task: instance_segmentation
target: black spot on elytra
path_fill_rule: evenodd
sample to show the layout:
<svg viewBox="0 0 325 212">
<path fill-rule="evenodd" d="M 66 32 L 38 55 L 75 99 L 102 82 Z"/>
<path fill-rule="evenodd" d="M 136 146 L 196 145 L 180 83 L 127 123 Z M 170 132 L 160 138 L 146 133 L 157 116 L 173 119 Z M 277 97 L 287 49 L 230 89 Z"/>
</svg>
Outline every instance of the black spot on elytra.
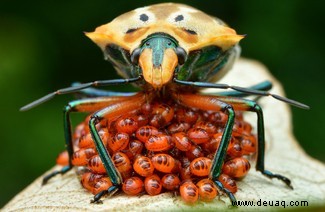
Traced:
<svg viewBox="0 0 325 212">
<path fill-rule="evenodd" d="M 197 35 L 196 31 L 195 31 L 188 29 L 184 29 L 186 32 L 192 35 Z"/>
<path fill-rule="evenodd" d="M 183 15 L 179 15 L 175 17 L 175 22 L 178 22 L 184 20 L 184 16 Z"/>
<path fill-rule="evenodd" d="M 131 28 L 127 30 L 126 33 L 127 34 L 131 33 L 137 30 L 137 28 Z"/>
<path fill-rule="evenodd" d="M 144 14 L 141 14 L 140 16 L 140 20 L 144 22 L 148 21 L 149 19 L 148 15 Z"/>
</svg>

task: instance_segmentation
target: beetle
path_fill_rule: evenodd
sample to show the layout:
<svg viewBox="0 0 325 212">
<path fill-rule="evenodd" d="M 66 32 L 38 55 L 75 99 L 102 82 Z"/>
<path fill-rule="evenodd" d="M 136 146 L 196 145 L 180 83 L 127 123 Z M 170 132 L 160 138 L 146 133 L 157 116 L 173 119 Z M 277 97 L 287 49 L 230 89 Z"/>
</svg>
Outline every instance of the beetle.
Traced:
<svg viewBox="0 0 325 212">
<path fill-rule="evenodd" d="M 227 121 L 219 145 L 211 162 L 211 168 L 208 176 L 220 190 L 226 193 L 232 202 L 236 200 L 232 192 L 223 186 L 219 179 L 231 136 L 235 118 L 235 111 L 250 111 L 257 114 L 258 154 L 257 158 L 256 169 L 269 178 L 276 178 L 284 182 L 288 187 L 292 188 L 290 180 L 286 177 L 271 172 L 265 169 L 264 164 L 265 147 L 263 114 L 262 109 L 255 101 L 242 98 L 249 95 L 264 96 L 269 96 L 303 109 L 308 109 L 308 106 L 299 102 L 270 93 L 271 83 L 266 81 L 248 88 L 216 83 L 220 79 L 229 71 L 239 55 L 240 50 L 238 42 L 246 36 L 238 34 L 219 19 L 208 15 L 187 5 L 170 3 L 164 3 L 140 8 L 121 15 L 110 22 L 96 28 L 94 32 L 87 32 L 86 36 L 98 45 L 104 53 L 105 59 L 111 62 L 122 79 L 114 79 L 77 84 L 51 93 L 21 108 L 23 112 L 51 99 L 57 95 L 80 92 L 96 98 L 88 98 L 71 101 L 64 108 L 64 122 L 65 140 L 69 157 L 69 165 L 46 176 L 43 180 L 43 185 L 56 174 L 64 174 L 73 167 L 71 160 L 73 153 L 73 146 L 70 119 L 70 112 L 85 112 L 92 113 L 88 123 L 91 135 L 106 172 L 112 183 L 109 188 L 95 195 L 93 202 L 99 202 L 101 197 L 106 194 L 112 195 L 121 188 L 122 179 L 102 141 L 96 126 L 103 118 L 112 119 L 117 116 L 139 108 L 139 106 L 160 99 L 171 101 L 189 108 L 210 111 L 220 111 L 227 114 Z M 132 83 L 142 89 L 136 93 L 125 93 L 99 90 L 89 87 L 98 87 L 122 84 Z M 200 94 L 201 88 L 232 89 L 232 91 L 209 94 Z"/>
</svg>

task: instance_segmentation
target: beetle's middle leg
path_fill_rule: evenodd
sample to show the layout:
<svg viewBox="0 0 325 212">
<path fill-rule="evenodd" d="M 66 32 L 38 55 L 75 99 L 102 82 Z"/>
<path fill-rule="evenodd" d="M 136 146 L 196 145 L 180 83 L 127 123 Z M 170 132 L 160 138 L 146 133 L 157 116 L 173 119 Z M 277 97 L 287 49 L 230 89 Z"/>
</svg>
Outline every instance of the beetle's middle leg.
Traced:
<svg viewBox="0 0 325 212">
<path fill-rule="evenodd" d="M 102 98 L 92 98 L 72 101 L 65 106 L 63 110 L 64 131 L 65 137 L 66 148 L 68 152 L 69 158 L 69 165 L 65 166 L 61 170 L 55 171 L 45 176 L 42 183 L 43 185 L 47 183 L 49 179 L 59 174 L 63 174 L 70 170 L 73 166 L 71 161 L 73 152 L 73 145 L 71 128 L 70 113 L 73 112 L 94 112 L 103 108 L 110 104 L 113 104 L 119 102 L 124 101 L 131 98 L 132 99 L 134 97 L 106 97 Z"/>
<path fill-rule="evenodd" d="M 142 105 L 147 100 L 145 94 L 139 93 L 136 98 L 111 105 L 110 105 L 99 111 L 93 114 L 89 121 L 89 128 L 99 156 L 105 168 L 106 172 L 112 183 L 112 186 L 106 190 L 102 191 L 95 195 L 93 200 L 90 202 L 95 203 L 101 203 L 101 197 L 106 194 L 111 195 L 118 191 L 122 183 L 122 178 L 120 174 L 116 168 L 105 146 L 102 141 L 100 136 L 96 128 L 96 124 L 100 122 L 103 118 L 110 119 L 137 109 L 139 109 L 139 105 Z"/>
<path fill-rule="evenodd" d="M 228 115 L 228 119 L 226 123 L 225 127 L 220 143 L 219 147 L 214 156 L 212 163 L 210 172 L 209 177 L 215 184 L 218 188 L 227 194 L 233 204 L 235 205 L 236 199 L 232 193 L 222 185 L 218 178 L 222 172 L 222 168 L 232 134 L 232 130 L 234 125 L 235 116 L 235 112 L 232 106 L 224 101 L 220 101 L 216 96 L 206 96 L 198 94 L 178 94 L 174 93 L 173 98 L 181 104 L 186 105 L 184 106 L 196 108 L 203 110 L 218 111 L 224 112 Z"/>
</svg>

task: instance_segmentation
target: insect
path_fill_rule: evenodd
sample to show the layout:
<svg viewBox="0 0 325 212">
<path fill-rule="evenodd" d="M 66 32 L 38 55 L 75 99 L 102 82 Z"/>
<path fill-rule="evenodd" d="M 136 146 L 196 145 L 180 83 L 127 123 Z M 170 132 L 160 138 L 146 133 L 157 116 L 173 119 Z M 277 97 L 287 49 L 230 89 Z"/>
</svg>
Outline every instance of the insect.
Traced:
<svg viewBox="0 0 325 212">
<path fill-rule="evenodd" d="M 175 173 L 179 171 L 179 168 L 180 162 L 168 154 L 164 154 L 160 153 L 162 154 L 157 154 L 152 158 L 152 162 L 156 170 L 157 169 L 159 171 L 163 173 Z"/>
<path fill-rule="evenodd" d="M 160 179 L 159 176 L 155 175 L 151 175 L 151 176 L 145 178 L 144 184 L 146 192 L 150 195 L 152 196 L 160 194 L 160 193 L 162 189 L 162 184 Z"/>
<path fill-rule="evenodd" d="M 126 118 L 122 118 L 117 121 L 116 127 L 117 131 L 122 132 L 129 134 L 131 134 L 135 131 L 137 130 L 138 126 L 138 122 L 132 117 L 128 117 Z"/>
<path fill-rule="evenodd" d="M 177 148 L 181 151 L 186 151 L 190 150 L 191 146 L 191 142 L 190 141 L 184 132 L 177 132 L 179 133 L 174 133 L 172 136 L 172 138 L 174 141 L 176 148 Z"/>
<path fill-rule="evenodd" d="M 250 164 L 248 160 L 244 158 L 235 158 L 226 162 L 223 167 L 223 173 L 224 173 L 232 177 L 239 178 L 245 176 L 248 172 L 250 168 Z"/>
<path fill-rule="evenodd" d="M 191 173 L 198 176 L 206 176 L 210 173 L 209 172 L 211 165 L 211 159 L 203 157 L 200 157 L 195 159 L 191 162 L 190 167 Z"/>
<path fill-rule="evenodd" d="M 113 185 L 108 177 L 104 177 L 101 175 L 95 174 L 88 172 L 87 172 L 83 174 L 81 178 L 81 183 L 83 187 L 87 188 L 94 194 L 96 194 L 101 191 L 106 190 Z"/>
<path fill-rule="evenodd" d="M 180 194 L 182 198 L 184 201 L 185 202 L 190 204 L 194 203 L 198 200 L 199 196 L 199 191 L 195 184 L 192 181 L 188 180 L 187 179 L 180 187 Z"/>
<path fill-rule="evenodd" d="M 152 175 L 154 171 L 154 167 L 150 159 L 150 158 L 144 156 L 140 156 L 138 157 L 137 157 L 133 165 L 134 170 L 140 175 L 144 177 L 147 177 Z"/>
<path fill-rule="evenodd" d="M 136 137 L 141 141 L 145 143 L 149 138 L 149 137 L 153 135 L 157 135 L 158 133 L 158 129 L 154 128 L 156 127 L 150 126 L 142 126 L 144 127 L 140 127 L 136 132 Z"/>
<path fill-rule="evenodd" d="M 145 145 L 148 150 L 155 151 L 164 151 L 170 149 L 172 146 L 171 137 L 163 134 L 160 135 L 152 135 L 145 144 Z"/>
<path fill-rule="evenodd" d="M 165 189 L 169 190 L 173 190 L 178 189 L 180 182 L 180 180 L 178 176 L 174 174 L 167 174 L 163 176 L 161 180 L 162 181 L 162 185 Z"/>
<path fill-rule="evenodd" d="M 124 183 L 123 184 L 122 188 L 125 193 L 129 195 L 137 195 L 141 193 L 144 189 L 144 184 L 142 180 L 138 177 L 132 177 L 127 179 L 126 179 Z"/>
<path fill-rule="evenodd" d="M 86 165 L 91 157 L 95 155 L 95 150 L 92 148 L 88 148 L 86 149 L 81 149 L 77 151 L 76 150 L 72 156 L 72 157 L 71 161 L 73 165 L 77 166 Z"/>
<path fill-rule="evenodd" d="M 196 185 L 198 188 L 200 199 L 204 201 L 210 201 L 214 199 L 218 193 L 217 189 L 216 189 L 214 184 L 211 180 L 207 179 L 201 179 Z"/>
<path fill-rule="evenodd" d="M 73 143 L 73 136 L 71 132 L 70 113 L 75 112 L 87 112 L 91 114 L 87 123 L 90 136 L 87 141 L 91 140 L 98 153 L 98 158 L 90 158 L 89 162 L 95 168 L 103 163 L 103 169 L 96 170 L 100 173 L 106 172 L 111 182 L 110 187 L 97 193 L 94 198 L 93 202 L 99 202 L 102 196 L 106 194 L 112 195 L 122 187 L 122 177 L 115 166 L 99 131 L 98 126 L 103 125 L 102 120 L 114 121 L 115 118 L 135 110 L 142 110 L 143 114 L 154 114 L 150 122 L 158 127 L 172 118 L 174 111 L 167 105 L 161 105 L 151 106 L 156 100 L 199 110 L 206 111 L 222 112 L 227 115 L 213 114 L 207 114 L 210 120 L 217 124 L 225 124 L 220 140 L 211 160 L 211 166 L 208 177 L 219 189 L 227 194 L 232 202 L 236 200 L 232 192 L 237 189 L 236 184 L 229 181 L 226 175 L 221 176 L 222 168 L 230 141 L 237 111 L 248 111 L 256 113 L 257 117 L 258 135 L 257 146 L 257 160 L 256 169 L 269 178 L 276 178 L 284 182 L 288 187 L 292 188 L 290 180 L 286 177 L 266 170 L 264 166 L 265 145 L 263 113 L 261 107 L 254 101 L 242 98 L 249 95 L 264 96 L 271 96 L 276 99 L 304 109 L 309 109 L 307 105 L 268 92 L 272 84 L 268 81 L 246 88 L 225 84 L 215 83 L 230 70 L 239 53 L 238 42 L 244 38 L 218 18 L 212 17 L 194 8 L 182 4 L 164 3 L 141 8 L 131 11 L 120 16 L 109 23 L 96 28 L 95 32 L 85 34 L 100 47 L 104 53 L 105 59 L 112 63 L 114 67 L 123 78 L 98 81 L 79 84 L 58 90 L 43 97 L 21 108 L 23 112 L 51 99 L 57 95 L 80 92 L 91 97 L 72 101 L 64 107 L 64 122 L 65 140 L 69 158 L 69 164 L 60 170 L 50 174 L 43 179 L 43 185 L 56 174 L 63 174 L 72 169 Z M 174 173 L 180 170 L 180 162 L 167 154 L 157 154 L 151 159 L 155 168 L 165 173 Z M 127 134 L 134 131 L 133 125 L 137 121 L 122 119 L 118 123 L 118 127 L 126 132 L 121 136 L 108 141 L 110 148 L 124 149 L 128 147 Z M 195 141 L 186 153 L 188 158 L 203 157 L 200 147 L 194 143 L 204 143 L 209 133 L 201 128 L 196 128 L 189 137 Z M 125 84 L 131 83 L 142 89 L 136 93 L 125 93 L 99 90 L 89 88 Z M 198 197 L 198 190 L 192 182 L 187 182 L 181 185 L 181 193 L 184 199 L 189 202 L 195 202 Z M 139 194 L 143 189 L 143 182 L 137 176 L 129 179 L 123 185 L 123 190 L 132 194 Z M 157 133 L 154 128 L 150 130 L 136 133 L 139 140 L 147 143 L 147 136 Z M 207 94 L 200 94 L 202 88 L 230 89 L 233 91 Z M 189 114 L 185 112 L 177 114 L 180 120 L 195 120 L 199 118 L 194 114 Z M 181 124 L 168 127 L 175 133 L 189 128 L 188 124 Z M 211 128 L 202 125 L 206 130 Z M 228 186 L 224 187 L 222 181 Z M 148 120 L 142 120 L 144 124 Z"/>
<path fill-rule="evenodd" d="M 115 166 L 118 170 L 122 177 L 122 179 L 125 179 L 130 177 L 131 176 L 131 172 L 132 166 L 130 160 L 127 155 L 121 152 L 117 152 L 112 155 L 112 160 Z"/>
</svg>

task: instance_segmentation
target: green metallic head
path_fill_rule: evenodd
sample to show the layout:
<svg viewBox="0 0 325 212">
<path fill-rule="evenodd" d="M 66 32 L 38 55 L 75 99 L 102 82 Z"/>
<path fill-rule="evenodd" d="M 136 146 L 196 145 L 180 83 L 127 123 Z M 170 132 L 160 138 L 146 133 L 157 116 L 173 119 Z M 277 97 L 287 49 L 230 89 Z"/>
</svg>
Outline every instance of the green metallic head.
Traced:
<svg viewBox="0 0 325 212">
<path fill-rule="evenodd" d="M 185 50 L 178 46 L 178 43 L 175 39 L 168 35 L 163 33 L 157 33 L 149 36 L 143 40 L 139 48 L 135 49 L 132 54 L 131 60 L 137 62 L 141 68 L 143 76 L 145 81 L 150 84 L 153 88 L 158 90 L 165 85 L 169 83 L 172 79 L 176 70 L 178 65 L 184 63 L 186 56 Z"/>
</svg>

